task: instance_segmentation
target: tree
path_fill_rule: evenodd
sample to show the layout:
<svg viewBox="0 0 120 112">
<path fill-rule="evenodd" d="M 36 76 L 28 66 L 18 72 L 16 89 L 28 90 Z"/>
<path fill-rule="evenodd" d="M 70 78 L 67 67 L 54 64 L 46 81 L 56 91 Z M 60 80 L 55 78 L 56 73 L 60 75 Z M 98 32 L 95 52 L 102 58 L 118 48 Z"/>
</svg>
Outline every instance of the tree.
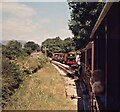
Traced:
<svg viewBox="0 0 120 112">
<path fill-rule="evenodd" d="M 4 104 L 6 100 L 7 99 L 14 93 L 16 88 L 18 88 L 20 83 L 22 83 L 22 73 L 20 71 L 19 67 L 13 62 L 12 62 L 7 58 L 3 56 L 2 57 L 2 104 Z"/>
<path fill-rule="evenodd" d="M 40 51 L 40 46 L 34 42 L 30 41 L 26 43 L 25 43 L 24 47 L 24 51 L 28 54 L 30 55 L 31 53 L 37 51 L 37 52 Z"/>
<path fill-rule="evenodd" d="M 69 38 L 64 39 L 64 48 L 66 53 L 70 52 L 75 50 L 75 45 L 72 38 L 68 37 Z"/>
<path fill-rule="evenodd" d="M 74 45 L 75 47 L 73 39 L 69 37 L 63 40 L 60 39 L 60 37 L 58 37 L 51 39 L 46 39 L 43 43 L 42 41 L 42 45 L 41 49 L 44 54 L 46 50 L 47 53 L 49 57 L 50 56 L 51 56 L 52 53 L 58 53 L 62 52 L 63 53 L 67 53 L 71 51 L 74 51 L 75 49 Z"/>
<path fill-rule="evenodd" d="M 47 52 L 47 54 L 52 54 L 54 52 L 64 52 L 64 45 L 63 40 L 60 39 L 60 37 L 58 37 L 51 39 L 47 39 L 43 42 L 42 43 L 41 49 L 43 53 L 44 51 L 44 54 L 46 50 Z"/>
<path fill-rule="evenodd" d="M 8 58 L 10 59 L 14 59 L 18 57 L 23 56 L 25 54 L 22 48 L 22 44 L 19 42 L 15 40 L 11 40 L 13 41 L 9 41 L 7 45 L 3 45 L 2 48 L 2 54 Z"/>
<path fill-rule="evenodd" d="M 100 2 L 101 3 L 97 2 L 69 2 L 71 1 L 68 2 L 69 8 L 71 11 L 71 20 L 69 20 L 69 28 L 72 32 L 74 34 L 74 38 L 73 39 L 75 43 L 76 47 L 76 49 L 79 49 L 83 47 L 88 43 L 90 34 L 93 27 L 102 9 L 104 5 L 104 3 Z"/>
</svg>

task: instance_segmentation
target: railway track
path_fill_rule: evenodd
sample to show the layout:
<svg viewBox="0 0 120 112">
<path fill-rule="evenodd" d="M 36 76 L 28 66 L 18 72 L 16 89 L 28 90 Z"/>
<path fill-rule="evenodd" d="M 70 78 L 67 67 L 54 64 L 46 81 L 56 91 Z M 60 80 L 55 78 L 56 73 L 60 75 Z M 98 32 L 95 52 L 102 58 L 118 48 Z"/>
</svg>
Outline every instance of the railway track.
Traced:
<svg viewBox="0 0 120 112">
<path fill-rule="evenodd" d="M 83 111 L 85 112 L 86 111 L 90 110 L 90 97 L 85 85 L 84 82 L 83 82 L 76 76 L 75 75 L 75 70 L 70 67 L 55 61 L 52 61 L 52 63 L 59 67 L 61 69 L 67 74 L 69 74 L 69 76 L 73 78 L 75 83 L 76 87 L 77 96 L 71 96 L 71 99 L 78 99 L 77 102 L 77 108 L 78 112 L 82 110 Z"/>
<path fill-rule="evenodd" d="M 59 67 L 61 69 L 65 72 L 70 74 L 73 75 L 75 74 L 75 70 L 72 70 L 71 67 L 68 66 L 64 64 L 62 64 L 56 61 L 52 61 L 52 63 Z"/>
</svg>

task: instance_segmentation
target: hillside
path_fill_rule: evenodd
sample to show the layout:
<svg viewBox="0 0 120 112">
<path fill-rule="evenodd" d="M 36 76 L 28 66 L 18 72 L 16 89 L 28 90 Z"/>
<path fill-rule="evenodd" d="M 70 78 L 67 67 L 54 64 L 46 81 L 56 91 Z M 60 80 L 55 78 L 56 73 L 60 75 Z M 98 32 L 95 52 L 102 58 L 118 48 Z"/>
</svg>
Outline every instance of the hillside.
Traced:
<svg viewBox="0 0 120 112">
<path fill-rule="evenodd" d="M 30 75 L 23 84 L 16 92 L 16 93 L 12 98 L 11 102 L 5 107 L 5 109 L 10 110 L 75 110 L 75 106 L 71 103 L 70 99 L 67 99 L 65 95 L 65 91 L 64 84 L 59 72 L 50 64 L 48 63 L 47 65 L 36 73 Z"/>
</svg>

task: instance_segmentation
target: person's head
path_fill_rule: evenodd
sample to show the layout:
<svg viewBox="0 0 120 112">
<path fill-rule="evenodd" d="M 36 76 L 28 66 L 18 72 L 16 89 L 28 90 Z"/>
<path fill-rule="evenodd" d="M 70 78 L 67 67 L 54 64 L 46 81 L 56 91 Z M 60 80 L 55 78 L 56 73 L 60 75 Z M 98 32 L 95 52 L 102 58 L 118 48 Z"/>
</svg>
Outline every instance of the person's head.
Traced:
<svg viewBox="0 0 120 112">
<path fill-rule="evenodd" d="M 98 70 L 94 70 L 92 74 L 92 76 L 93 82 L 103 80 L 103 74 L 101 70 L 99 68 Z"/>
<path fill-rule="evenodd" d="M 104 76 L 101 70 L 97 69 L 98 70 L 94 70 L 92 74 L 92 89 L 95 94 L 95 95 L 99 95 L 104 92 L 104 86 L 105 88 L 104 81 Z"/>
<path fill-rule="evenodd" d="M 78 55 L 81 55 L 81 52 L 79 50 L 75 53 Z"/>
<path fill-rule="evenodd" d="M 100 81 L 96 81 L 98 82 L 94 82 L 92 86 L 92 89 L 96 96 L 97 95 L 101 95 L 99 94 L 103 93 L 104 89 L 104 87 Z"/>
</svg>

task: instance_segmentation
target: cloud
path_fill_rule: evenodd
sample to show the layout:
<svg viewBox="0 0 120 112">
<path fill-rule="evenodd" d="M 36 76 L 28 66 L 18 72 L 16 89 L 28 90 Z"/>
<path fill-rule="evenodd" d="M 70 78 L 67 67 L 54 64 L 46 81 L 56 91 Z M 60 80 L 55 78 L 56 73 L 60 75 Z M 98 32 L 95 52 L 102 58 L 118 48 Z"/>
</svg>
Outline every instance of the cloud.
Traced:
<svg viewBox="0 0 120 112">
<path fill-rule="evenodd" d="M 20 21 L 19 19 L 13 18 L 14 19 L 10 19 L 6 21 L 3 20 L 3 35 L 4 37 L 13 36 L 13 37 L 16 36 L 16 37 L 21 36 L 22 38 L 23 35 L 27 35 L 25 36 L 30 35 L 33 33 L 33 32 L 37 30 L 37 25 L 34 25 L 30 20 Z"/>
<path fill-rule="evenodd" d="M 0 3 L 0 23 L 2 20 L 2 3 Z"/>
<path fill-rule="evenodd" d="M 0 20 L 0 40 L 2 40 L 2 22 Z"/>
<path fill-rule="evenodd" d="M 0 12 L 2 12 L 2 4 L 4 4 L 0 2 Z"/>
<path fill-rule="evenodd" d="M 0 40 L 2 40 L 2 13 L 0 13 Z M 2 3 L 0 3 L 0 12 L 2 12 Z"/>
<path fill-rule="evenodd" d="M 11 39 L 28 40 L 33 36 L 34 38 L 36 35 L 35 31 L 36 32 L 38 28 L 38 25 L 33 23 L 32 19 L 33 17 L 34 16 L 35 16 L 37 12 L 32 8 L 24 4 L 20 3 L 1 3 L 3 4 L 1 9 L 0 10 L 1 12 L 2 10 L 3 20 L 1 23 L 2 25 L 2 32 L 0 32 L 0 35 L 2 35 L 2 39 L 4 40 Z M 10 17 L 7 16 L 9 15 Z"/>
<path fill-rule="evenodd" d="M 71 31 L 66 28 L 62 28 L 64 29 L 59 29 L 58 33 L 61 38 L 62 36 L 62 39 L 65 39 L 67 37 L 73 37 L 73 36 L 71 32 Z"/>
<path fill-rule="evenodd" d="M 40 20 L 38 23 L 42 25 L 45 24 L 49 24 L 50 23 L 50 19 L 45 19 L 47 18 Z"/>
<path fill-rule="evenodd" d="M 3 8 L 2 12 L 3 14 L 3 18 L 5 18 L 7 19 L 3 19 L 3 38 L 13 38 L 25 35 L 28 35 L 32 33 L 32 31 L 35 31 L 36 29 L 36 25 L 32 24 L 32 17 L 36 14 L 35 10 L 27 6 L 27 5 L 15 3 L 3 3 Z M 7 14 L 8 15 L 12 16 L 9 18 L 7 18 Z"/>
<path fill-rule="evenodd" d="M 36 14 L 35 10 L 33 8 L 29 7 L 28 6 L 24 4 L 14 3 L 3 3 L 2 7 L 3 5 L 3 13 L 7 13 L 12 14 L 12 15 L 17 17 L 18 18 L 22 19 L 29 18 Z"/>
<path fill-rule="evenodd" d="M 2 2 L 68 2 L 65 0 L 2 0 Z"/>
<path fill-rule="evenodd" d="M 2 39 L 5 40 L 17 39 L 18 40 L 23 40 L 27 41 L 32 40 L 39 44 L 40 44 L 46 39 L 49 37 L 53 37 L 54 38 L 58 36 L 59 36 L 63 39 L 70 36 L 71 37 L 72 35 L 70 31 L 69 32 L 67 28 L 65 28 L 65 26 L 63 18 L 58 18 L 56 22 L 54 18 L 53 19 L 53 20 L 48 17 L 46 17 L 42 18 L 40 14 L 38 17 L 38 10 L 36 10 L 32 7 L 26 4 L 22 3 L 3 3 L 3 9 L 2 14 L 3 12 L 3 18 L 4 18 L 2 23 L 1 23 L 3 27 L 2 28 Z M 37 20 L 35 19 L 36 17 L 37 19 Z M 39 11 L 40 13 L 40 10 Z"/>
<path fill-rule="evenodd" d="M 8 20 L 7 20 L 3 22 L 3 38 L 6 39 L 10 38 L 12 39 L 27 40 L 32 40 L 30 39 L 34 40 L 39 41 L 40 44 L 42 40 L 42 38 L 40 40 L 40 37 L 45 37 L 43 36 L 45 32 L 45 30 L 42 26 L 49 23 L 49 20 L 45 19 L 40 19 L 42 20 L 36 23 L 33 23 L 32 21 L 28 19 L 29 20 L 20 21 L 19 19 L 13 18 Z"/>
<path fill-rule="evenodd" d="M 45 36 L 47 37 L 51 36 L 52 37 L 57 37 L 58 36 L 62 38 L 63 39 L 68 38 L 66 37 L 71 37 L 72 36 L 71 31 L 68 30 L 64 28 L 62 29 L 61 29 L 54 31 L 50 31 L 52 32 L 48 31 Z"/>
<path fill-rule="evenodd" d="M 61 28 L 63 29 L 53 30 L 44 30 L 40 32 L 43 32 L 43 35 L 39 35 L 44 39 L 41 41 L 44 41 L 48 38 L 54 38 L 58 36 L 62 39 L 64 40 L 65 38 L 69 37 L 73 37 L 72 33 L 71 32 L 71 31 L 66 28 Z M 37 40 L 40 41 L 40 40 L 41 39 Z"/>
</svg>

